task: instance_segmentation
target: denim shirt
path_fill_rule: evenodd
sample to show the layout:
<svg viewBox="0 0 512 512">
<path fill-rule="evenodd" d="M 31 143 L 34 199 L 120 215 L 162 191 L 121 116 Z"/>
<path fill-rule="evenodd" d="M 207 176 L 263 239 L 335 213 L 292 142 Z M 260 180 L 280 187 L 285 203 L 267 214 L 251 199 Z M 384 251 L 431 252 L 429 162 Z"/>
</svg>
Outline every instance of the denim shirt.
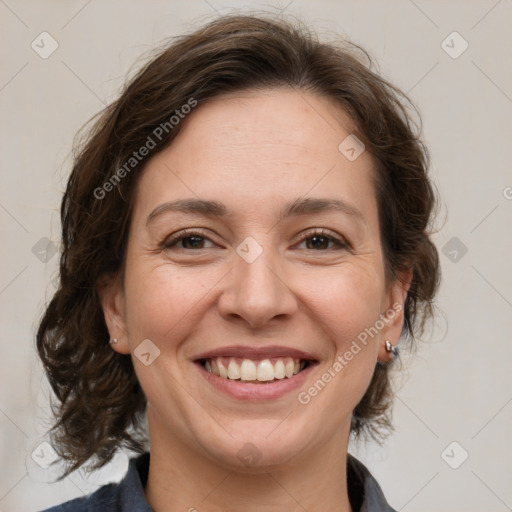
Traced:
<svg viewBox="0 0 512 512">
<path fill-rule="evenodd" d="M 86 497 L 77 498 L 57 506 L 47 509 L 41 512 L 154 512 L 145 498 L 144 489 L 148 478 L 150 454 L 148 452 L 130 460 L 128 471 L 121 482 L 108 484 L 100 488 L 92 494 Z M 380 486 L 363 464 L 349 454 L 347 461 L 347 479 L 349 498 L 353 512 L 397 512 L 387 504 Z"/>
</svg>

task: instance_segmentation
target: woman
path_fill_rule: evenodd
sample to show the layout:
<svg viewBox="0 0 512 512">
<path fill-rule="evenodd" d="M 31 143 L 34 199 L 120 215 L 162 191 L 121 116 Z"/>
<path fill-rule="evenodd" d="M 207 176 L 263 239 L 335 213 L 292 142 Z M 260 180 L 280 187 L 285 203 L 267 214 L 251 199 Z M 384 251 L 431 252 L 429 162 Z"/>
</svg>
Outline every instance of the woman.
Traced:
<svg viewBox="0 0 512 512">
<path fill-rule="evenodd" d="M 411 123 L 399 91 L 359 62 L 353 47 L 323 44 L 304 28 L 261 17 L 225 16 L 174 42 L 136 75 L 116 102 L 105 110 L 77 156 L 62 204 L 63 250 L 60 267 L 60 286 L 44 314 L 37 335 L 38 349 L 60 406 L 52 443 L 71 471 L 91 460 L 97 468 L 107 463 L 120 446 L 145 453 L 133 459 L 122 483 L 103 486 L 94 494 L 50 510 L 187 511 L 393 510 L 368 470 L 346 451 L 350 435 L 369 434 L 379 438 L 390 428 L 389 411 L 392 395 L 388 373 L 400 340 L 412 342 L 430 315 L 439 279 L 438 254 L 428 235 L 435 195 L 427 175 L 427 154 Z M 151 449 L 146 452 L 142 421 L 146 412 Z"/>
</svg>

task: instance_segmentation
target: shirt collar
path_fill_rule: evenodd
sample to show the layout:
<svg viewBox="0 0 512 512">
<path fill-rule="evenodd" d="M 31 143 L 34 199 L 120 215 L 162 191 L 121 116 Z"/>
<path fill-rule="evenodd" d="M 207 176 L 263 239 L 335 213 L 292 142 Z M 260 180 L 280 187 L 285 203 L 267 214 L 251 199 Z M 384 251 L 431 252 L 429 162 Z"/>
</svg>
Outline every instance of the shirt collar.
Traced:
<svg viewBox="0 0 512 512">
<path fill-rule="evenodd" d="M 347 460 L 347 480 L 350 503 L 354 512 L 396 512 L 387 503 L 380 486 L 365 466 L 349 453 Z M 118 487 L 120 508 L 120 512 L 153 512 L 145 497 L 144 490 L 147 483 L 149 470 L 150 453 L 148 452 L 130 460 L 128 472 Z"/>
</svg>

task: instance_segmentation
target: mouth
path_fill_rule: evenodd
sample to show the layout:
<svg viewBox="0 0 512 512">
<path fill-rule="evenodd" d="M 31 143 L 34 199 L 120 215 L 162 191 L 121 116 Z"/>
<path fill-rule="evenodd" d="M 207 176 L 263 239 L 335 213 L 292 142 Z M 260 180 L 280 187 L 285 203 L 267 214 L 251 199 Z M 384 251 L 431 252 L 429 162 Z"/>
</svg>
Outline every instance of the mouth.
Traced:
<svg viewBox="0 0 512 512">
<path fill-rule="evenodd" d="M 296 357 L 274 357 L 261 359 L 219 356 L 210 358 L 202 358 L 197 361 L 207 372 L 223 379 L 255 384 L 270 383 L 281 380 L 291 379 L 296 375 L 300 373 L 310 366 L 315 361 Z"/>
<path fill-rule="evenodd" d="M 288 347 L 274 345 L 265 347 L 243 346 L 235 346 L 219 348 L 197 355 L 193 360 L 202 375 L 215 391 L 238 400 L 247 400 L 255 402 L 279 399 L 291 394 L 304 385 L 308 377 L 319 363 L 319 357 L 303 351 Z"/>
</svg>

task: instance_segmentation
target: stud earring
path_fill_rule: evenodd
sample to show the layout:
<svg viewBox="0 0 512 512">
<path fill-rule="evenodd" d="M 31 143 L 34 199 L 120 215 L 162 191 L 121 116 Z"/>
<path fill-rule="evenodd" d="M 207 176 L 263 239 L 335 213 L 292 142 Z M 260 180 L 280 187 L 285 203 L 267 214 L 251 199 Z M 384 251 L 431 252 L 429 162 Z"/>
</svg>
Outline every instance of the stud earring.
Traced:
<svg viewBox="0 0 512 512">
<path fill-rule="evenodd" d="M 111 346 L 112 344 L 116 344 L 118 343 L 118 339 L 114 338 L 115 339 L 111 339 L 110 342 Z"/>
<path fill-rule="evenodd" d="M 386 352 L 391 353 L 392 358 L 395 358 L 397 355 L 398 357 L 398 352 L 399 352 L 397 347 L 393 346 L 389 340 L 386 340 L 385 343 Z"/>
</svg>

